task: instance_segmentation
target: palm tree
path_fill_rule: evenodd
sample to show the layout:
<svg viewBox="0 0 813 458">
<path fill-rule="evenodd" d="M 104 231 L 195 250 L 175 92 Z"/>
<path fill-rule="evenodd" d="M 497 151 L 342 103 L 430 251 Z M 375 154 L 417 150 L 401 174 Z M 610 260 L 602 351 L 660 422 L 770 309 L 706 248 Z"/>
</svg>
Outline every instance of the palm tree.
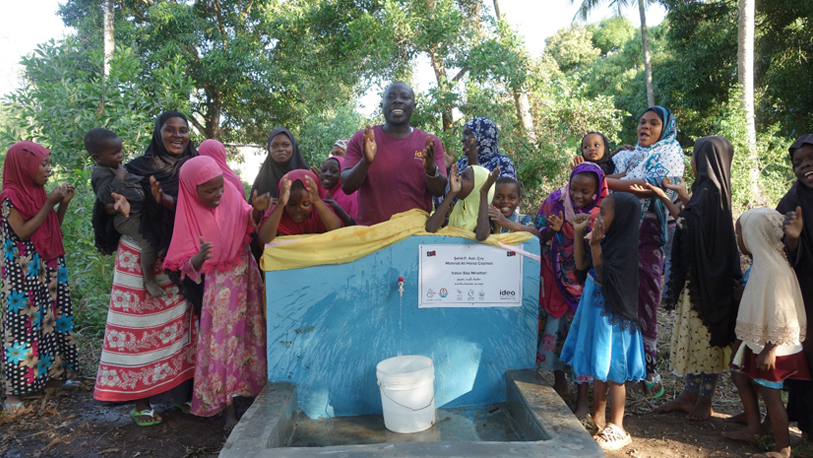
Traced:
<svg viewBox="0 0 813 458">
<path fill-rule="evenodd" d="M 106 79 L 110 72 L 110 62 L 112 59 L 115 44 L 114 39 L 114 8 L 115 4 L 114 0 L 103 0 L 103 21 L 104 55 L 104 63 L 103 72 Z"/>
<path fill-rule="evenodd" d="M 642 42 L 642 46 L 644 55 L 646 83 L 647 101 L 649 106 L 655 105 L 651 64 L 648 34 L 645 12 L 645 5 L 652 0 L 609 0 L 609 5 L 616 8 L 617 15 L 620 15 L 623 8 L 633 4 L 634 1 L 638 6 L 640 15 Z M 582 0 L 581 5 L 575 16 L 586 20 L 590 12 L 596 8 L 601 2 L 601 0 Z M 570 4 L 574 4 L 575 0 L 569 0 Z"/>
<path fill-rule="evenodd" d="M 761 195 L 759 184 L 760 172 L 758 156 L 756 145 L 755 118 L 754 93 L 754 44 L 755 22 L 755 0 L 739 0 L 738 47 L 737 64 L 738 81 L 742 88 L 742 105 L 745 112 L 748 149 L 748 155 L 751 201 L 756 201 Z"/>
</svg>

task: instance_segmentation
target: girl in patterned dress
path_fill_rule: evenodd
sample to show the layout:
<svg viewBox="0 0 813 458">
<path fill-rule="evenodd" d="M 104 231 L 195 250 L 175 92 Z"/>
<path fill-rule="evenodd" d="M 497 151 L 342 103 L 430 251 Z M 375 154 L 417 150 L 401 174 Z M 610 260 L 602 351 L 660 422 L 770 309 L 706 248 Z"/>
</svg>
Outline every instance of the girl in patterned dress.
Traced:
<svg viewBox="0 0 813 458">
<path fill-rule="evenodd" d="M 2 316 L 3 353 L 2 358 L 3 389 L 5 397 L 4 409 L 7 414 L 16 414 L 23 409 L 21 397 L 50 386 L 59 385 L 72 374 L 77 358 L 72 311 L 65 259 L 61 226 L 68 205 L 74 194 L 74 188 L 69 184 L 60 182 L 49 195 L 44 189 L 51 172 L 50 151 L 36 143 L 24 141 L 13 144 L 5 156 L 0 203 L 2 210 L 0 221 L 4 255 L 0 260 L 0 309 Z"/>
<path fill-rule="evenodd" d="M 256 223 L 271 202 L 269 193 L 259 197 L 254 190 L 251 206 L 244 200 L 241 193 L 231 182 L 224 180 L 223 173 L 212 157 L 200 156 L 188 160 L 180 169 L 180 184 L 173 235 L 164 264 L 165 269 L 177 271 L 183 276 L 204 284 L 191 413 L 208 418 L 226 409 L 226 429 L 231 429 L 237 422 L 233 404 L 233 396 L 257 396 L 267 380 L 264 325 L 262 312 L 263 286 L 259 269 L 249 247 L 250 234 L 255 231 Z"/>
</svg>

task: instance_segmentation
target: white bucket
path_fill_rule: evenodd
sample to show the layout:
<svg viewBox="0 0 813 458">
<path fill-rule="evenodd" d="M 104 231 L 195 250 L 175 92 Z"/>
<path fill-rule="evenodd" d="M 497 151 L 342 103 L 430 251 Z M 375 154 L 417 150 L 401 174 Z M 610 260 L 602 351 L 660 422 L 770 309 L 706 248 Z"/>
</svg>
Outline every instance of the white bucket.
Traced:
<svg viewBox="0 0 813 458">
<path fill-rule="evenodd" d="M 391 358 L 381 361 L 376 368 L 378 383 L 381 392 L 384 420 L 387 430 L 398 433 L 412 433 L 426 430 L 435 424 L 434 381 L 434 369 L 432 359 L 423 356 L 413 355 L 406 355 Z"/>
</svg>

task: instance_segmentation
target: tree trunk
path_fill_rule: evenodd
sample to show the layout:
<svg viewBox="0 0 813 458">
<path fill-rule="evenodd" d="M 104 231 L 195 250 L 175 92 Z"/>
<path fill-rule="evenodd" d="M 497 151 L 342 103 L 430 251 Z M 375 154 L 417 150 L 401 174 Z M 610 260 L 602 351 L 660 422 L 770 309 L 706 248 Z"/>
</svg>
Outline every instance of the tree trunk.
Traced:
<svg viewBox="0 0 813 458">
<path fill-rule="evenodd" d="M 451 84 L 447 78 L 445 62 L 444 62 L 443 58 L 436 53 L 433 48 L 430 48 L 428 53 L 436 78 L 440 96 L 451 91 Z M 453 113 L 451 105 L 441 101 L 442 124 L 444 132 L 453 129 Z"/>
<path fill-rule="evenodd" d="M 103 78 L 106 78 L 110 72 L 110 62 L 113 56 L 115 42 L 114 39 L 114 8 L 115 4 L 114 0 L 103 0 L 103 30 L 104 52 L 104 57 Z"/>
<path fill-rule="evenodd" d="M 747 160 L 749 171 L 749 184 L 750 200 L 752 204 L 760 203 L 762 192 L 759 184 L 760 174 L 759 160 L 756 145 L 754 90 L 754 41 L 755 19 L 755 0 L 739 0 L 738 45 L 738 81 L 742 88 L 742 106 L 745 112 L 748 149 Z"/>
<path fill-rule="evenodd" d="M 642 40 L 642 45 L 644 56 L 645 70 L 646 86 L 647 100 L 648 106 L 655 106 L 653 83 L 648 33 L 646 21 L 644 0 L 638 0 L 639 11 L 640 15 Z"/>
<path fill-rule="evenodd" d="M 517 112 L 517 116 L 525 133 L 533 139 L 535 140 L 536 138 L 533 120 L 530 110 L 530 106 L 528 97 L 526 93 L 520 89 L 515 88 L 511 90 L 514 99 Z M 497 20 L 502 20 L 501 0 L 493 0 L 494 7 Z"/>
</svg>

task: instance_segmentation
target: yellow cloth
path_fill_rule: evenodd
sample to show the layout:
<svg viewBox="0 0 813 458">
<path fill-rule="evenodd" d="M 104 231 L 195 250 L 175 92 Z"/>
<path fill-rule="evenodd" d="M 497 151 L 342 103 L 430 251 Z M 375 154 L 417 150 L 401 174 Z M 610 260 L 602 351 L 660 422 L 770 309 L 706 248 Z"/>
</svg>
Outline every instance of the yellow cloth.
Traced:
<svg viewBox="0 0 813 458">
<path fill-rule="evenodd" d="M 728 372 L 732 350 L 730 346 L 722 347 L 712 347 L 710 343 L 711 337 L 707 327 L 703 323 L 698 314 L 691 306 L 688 282 L 686 282 L 677 305 L 671 343 L 670 360 L 673 373 L 678 376 L 703 373 L 710 374 L 716 374 Z"/>
<path fill-rule="evenodd" d="M 478 165 L 469 165 L 473 172 L 473 188 L 466 198 L 458 200 L 453 209 L 449 217 L 448 226 L 474 232 L 476 228 L 479 214 L 481 197 L 480 190 L 488 178 L 490 173 L 488 169 Z M 492 185 L 488 192 L 487 202 L 491 203 L 494 193 L 495 185 Z"/>
<path fill-rule="evenodd" d="M 446 227 L 433 234 L 425 231 L 428 214 L 418 208 L 392 216 L 391 220 L 371 226 L 353 226 L 337 229 L 326 233 L 276 237 L 271 247 L 266 248 L 260 262 L 263 271 L 287 270 L 322 265 L 340 264 L 354 261 L 414 235 L 431 235 L 460 237 L 475 240 L 475 233 L 451 227 Z M 483 243 L 496 246 L 501 242 L 508 245 L 518 245 L 532 238 L 532 233 L 519 232 L 490 235 Z"/>
</svg>

